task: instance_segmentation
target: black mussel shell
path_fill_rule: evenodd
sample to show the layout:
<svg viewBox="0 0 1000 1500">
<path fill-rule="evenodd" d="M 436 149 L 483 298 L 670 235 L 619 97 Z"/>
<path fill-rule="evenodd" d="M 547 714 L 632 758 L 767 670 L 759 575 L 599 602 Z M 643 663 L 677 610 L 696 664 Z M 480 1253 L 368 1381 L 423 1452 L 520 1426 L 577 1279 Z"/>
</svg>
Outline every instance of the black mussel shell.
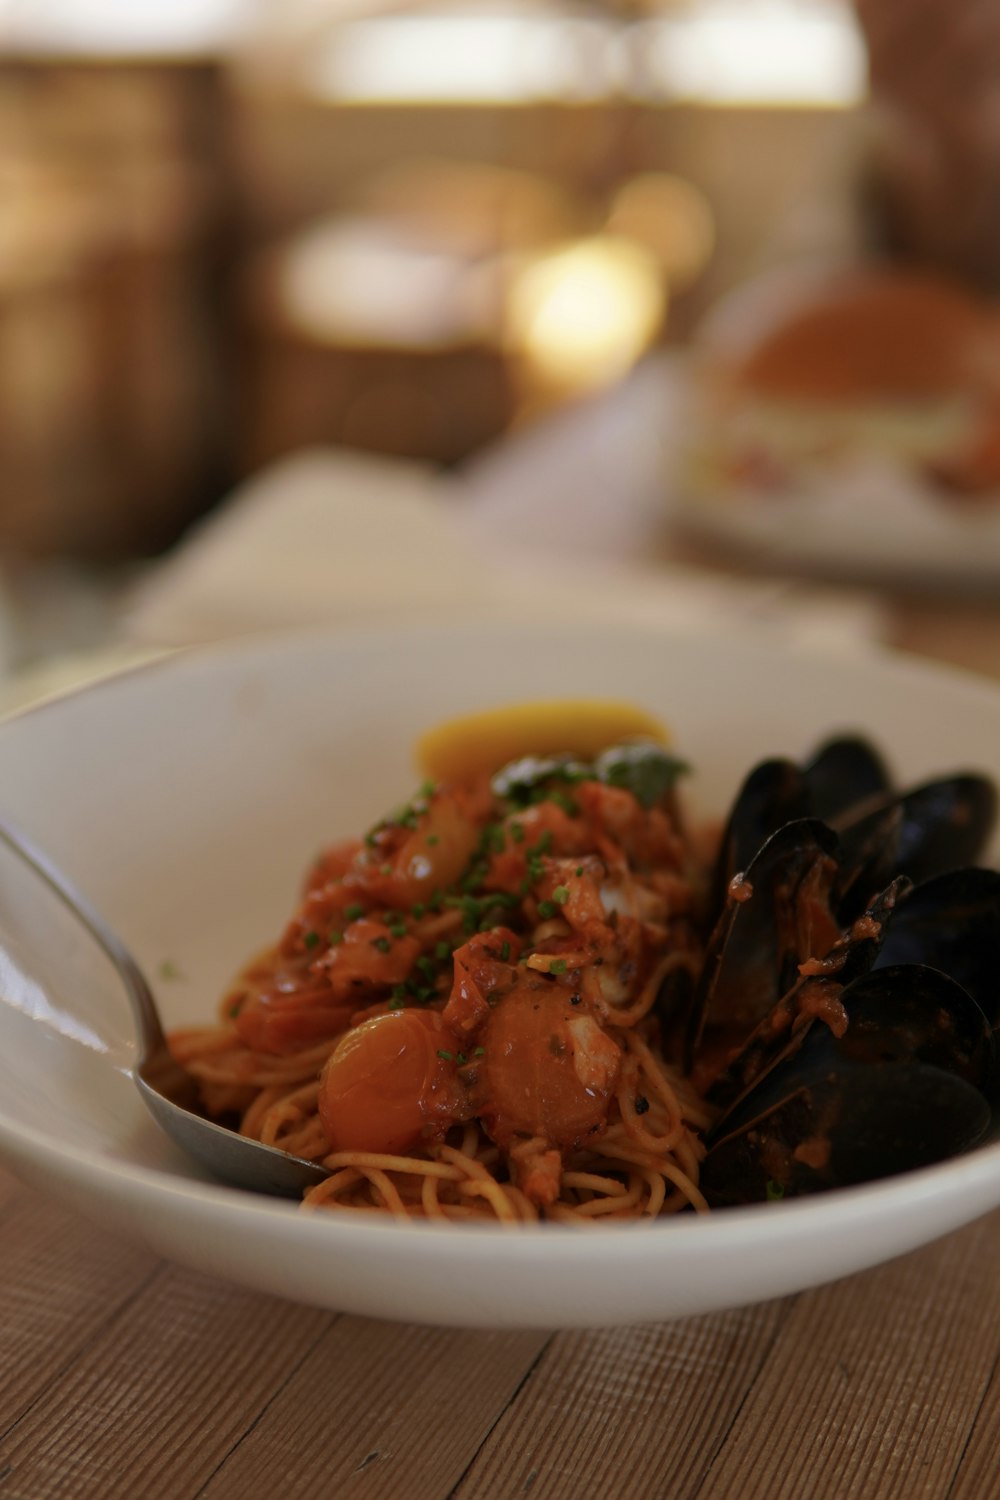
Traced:
<svg viewBox="0 0 1000 1500">
<path fill-rule="evenodd" d="M 768 1069 L 787 1044 L 794 1029 L 827 1010 L 836 1016 L 842 990 L 876 966 L 887 931 L 891 932 L 899 902 L 905 899 L 911 887 L 906 877 L 899 877 L 871 903 L 864 913 L 842 933 L 826 954 L 805 975 L 799 974 L 789 990 L 778 1000 L 706 1089 L 706 1097 L 716 1106 L 727 1107 Z"/>
<path fill-rule="evenodd" d="M 892 783 L 886 764 L 876 749 L 866 740 L 858 736 L 843 736 L 829 740 L 822 744 L 803 768 L 811 816 L 829 822 L 834 818 L 873 799 L 890 793 Z"/>
<path fill-rule="evenodd" d="M 928 1165 L 972 1148 L 985 1137 L 992 1118 L 986 1095 L 991 1090 L 994 1067 L 993 1035 L 981 1010 L 965 989 L 942 973 L 919 965 L 902 965 L 865 974 L 841 993 L 847 1026 L 839 1038 L 826 1024 L 812 1023 L 794 1038 L 769 1071 L 722 1116 L 708 1137 L 709 1150 L 701 1169 L 701 1185 L 711 1203 L 718 1205 L 760 1201 L 860 1183 Z"/>
<path fill-rule="evenodd" d="M 947 973 L 973 996 L 994 1029 L 1000 1024 L 1000 872 L 976 867 L 952 870 L 916 886 L 899 904 L 873 966 L 878 968 L 900 964 L 920 963 Z"/>
<path fill-rule="evenodd" d="M 857 814 L 832 820 L 840 837 L 845 865 L 851 868 L 864 863 L 863 854 L 869 853 L 868 866 L 853 879 L 863 901 L 897 874 L 906 874 L 916 885 L 946 871 L 974 864 L 984 851 L 997 819 L 997 792 L 991 780 L 975 774 L 962 774 L 932 780 Z M 889 816 L 895 806 L 899 813 L 894 829 Z"/>
<path fill-rule="evenodd" d="M 823 823 L 808 819 L 787 824 L 770 837 L 749 863 L 740 881 L 727 892 L 721 915 L 710 938 L 699 984 L 694 999 L 685 1050 L 688 1068 L 700 1053 L 740 1044 L 795 981 L 799 962 L 814 953 L 826 953 L 839 933 L 828 906 L 828 892 L 837 870 L 838 839 Z"/>
<path fill-rule="evenodd" d="M 799 767 L 789 760 L 769 759 L 757 765 L 744 780 L 735 798 L 721 840 L 710 888 L 708 907 L 710 928 L 716 922 L 724 904 L 727 890 L 734 876 L 747 868 L 769 838 L 786 824 L 809 816 L 809 800 L 805 782 Z"/>
</svg>

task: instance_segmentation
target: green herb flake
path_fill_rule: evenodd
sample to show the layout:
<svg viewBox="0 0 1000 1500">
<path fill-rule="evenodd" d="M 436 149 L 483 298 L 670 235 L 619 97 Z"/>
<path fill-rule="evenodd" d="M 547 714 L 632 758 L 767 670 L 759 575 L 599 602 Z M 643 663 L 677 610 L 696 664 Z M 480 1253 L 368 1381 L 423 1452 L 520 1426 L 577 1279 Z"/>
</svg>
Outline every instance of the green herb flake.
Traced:
<svg viewBox="0 0 1000 1500">
<path fill-rule="evenodd" d="M 407 928 L 404 922 L 393 922 L 388 927 L 390 934 L 396 938 L 404 938 L 407 934 Z"/>
<path fill-rule="evenodd" d="M 327 940 L 330 946 L 338 946 L 343 940 L 343 933 L 339 930 L 334 929 L 329 932 Z"/>
<path fill-rule="evenodd" d="M 510 834 L 511 838 L 515 844 L 522 844 L 527 836 L 523 825 L 519 822 L 513 822 L 510 826 Z"/>
<path fill-rule="evenodd" d="M 359 903 L 353 903 L 344 908 L 344 916 L 346 921 L 351 922 L 358 920 L 364 915 L 364 906 Z"/>
<path fill-rule="evenodd" d="M 372 946 L 382 953 L 387 955 L 390 951 L 392 946 L 390 940 L 380 936 L 372 941 Z"/>
<path fill-rule="evenodd" d="M 465 1054 L 460 1051 L 456 1054 L 456 1061 L 459 1066 L 465 1066 L 468 1060 Z"/>
<path fill-rule="evenodd" d="M 445 961 L 450 957 L 451 951 L 451 947 L 447 942 L 442 940 L 435 945 L 434 954 L 436 959 L 440 961 Z"/>
<path fill-rule="evenodd" d="M 477 1058 L 485 1055 L 485 1048 L 482 1046 L 477 1046 L 474 1051 L 473 1056 Z"/>
<path fill-rule="evenodd" d="M 440 840 L 439 835 L 435 834 L 430 834 L 426 836 L 425 842 L 428 847 L 433 847 L 439 844 Z"/>
<path fill-rule="evenodd" d="M 510 956 L 511 948 L 509 941 L 505 940 L 502 943 L 500 951 L 500 958 L 502 962 L 507 962 Z"/>
<path fill-rule="evenodd" d="M 576 877 L 581 877 L 585 871 L 583 865 L 576 867 L 575 872 Z"/>
<path fill-rule="evenodd" d="M 549 973 L 554 974 L 561 974 L 566 972 L 568 967 L 567 960 L 563 959 L 556 959 L 549 963 Z"/>
<path fill-rule="evenodd" d="M 567 886 L 563 885 L 559 885 L 552 891 L 552 899 L 557 905 L 562 906 L 566 904 L 569 898 L 569 891 Z"/>
<path fill-rule="evenodd" d="M 426 906 L 421 901 L 413 904 L 411 909 L 414 919 L 418 920 L 422 919 L 426 912 Z"/>
<path fill-rule="evenodd" d="M 766 1201 L 770 1202 L 781 1201 L 785 1195 L 785 1187 L 780 1183 L 773 1180 L 769 1180 L 766 1185 Z"/>
<path fill-rule="evenodd" d="M 170 981 L 182 980 L 183 976 L 177 965 L 167 958 L 160 963 L 158 973 L 163 980 Z"/>
<path fill-rule="evenodd" d="M 445 1049 L 438 1049 L 437 1054 L 438 1058 L 450 1062 L 454 1060 L 452 1052 Z"/>
<path fill-rule="evenodd" d="M 541 900 L 538 905 L 539 915 L 544 919 L 550 919 L 554 917 L 558 914 L 559 908 L 553 901 L 547 900 Z"/>
<path fill-rule="evenodd" d="M 678 777 L 691 769 L 686 763 L 664 750 L 662 746 L 649 742 L 633 742 L 613 747 L 603 752 L 595 762 L 594 769 L 598 779 L 605 784 L 631 792 L 644 808 L 649 809 L 656 805 L 674 785 Z"/>
</svg>

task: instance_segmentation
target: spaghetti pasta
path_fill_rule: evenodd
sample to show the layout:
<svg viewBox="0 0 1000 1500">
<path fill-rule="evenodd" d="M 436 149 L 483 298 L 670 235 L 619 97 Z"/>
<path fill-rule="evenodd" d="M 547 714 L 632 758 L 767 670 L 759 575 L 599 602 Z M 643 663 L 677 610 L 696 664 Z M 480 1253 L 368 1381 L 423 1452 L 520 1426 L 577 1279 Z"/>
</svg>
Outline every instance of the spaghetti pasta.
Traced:
<svg viewBox="0 0 1000 1500">
<path fill-rule="evenodd" d="M 587 766 L 567 757 L 521 762 L 493 777 L 424 786 L 417 797 L 359 840 L 324 851 L 308 875 L 300 902 L 279 942 L 248 966 L 223 1002 L 218 1026 L 174 1032 L 171 1050 L 200 1083 L 206 1112 L 256 1139 L 322 1164 L 329 1175 L 303 1199 L 307 1211 L 347 1210 L 454 1223 L 485 1220 L 513 1227 L 542 1219 L 589 1227 L 708 1207 L 697 1185 L 703 1135 L 712 1111 L 668 1057 L 656 1002 L 666 982 L 698 973 L 702 960 L 694 917 L 705 873 L 679 812 L 672 782 L 680 764 L 653 745 Z"/>
</svg>

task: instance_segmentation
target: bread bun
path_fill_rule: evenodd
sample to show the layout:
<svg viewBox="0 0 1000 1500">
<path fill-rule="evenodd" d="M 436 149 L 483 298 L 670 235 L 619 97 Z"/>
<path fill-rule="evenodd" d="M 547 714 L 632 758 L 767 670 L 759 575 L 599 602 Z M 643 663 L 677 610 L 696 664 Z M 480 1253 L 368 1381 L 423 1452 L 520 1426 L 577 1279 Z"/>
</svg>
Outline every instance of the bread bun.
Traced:
<svg viewBox="0 0 1000 1500">
<path fill-rule="evenodd" d="M 812 273 L 777 272 L 730 295 L 709 319 L 699 340 L 702 372 L 731 417 L 742 409 L 779 413 L 788 424 L 807 420 L 812 435 L 827 417 L 843 439 L 846 424 L 860 431 L 899 431 L 909 425 L 905 459 L 944 484 L 971 491 L 1000 486 L 1000 318 L 991 305 L 961 285 L 931 273 L 870 267 Z M 865 423 L 866 414 L 892 413 L 893 422 Z M 947 409 L 962 419 L 927 421 Z"/>
</svg>

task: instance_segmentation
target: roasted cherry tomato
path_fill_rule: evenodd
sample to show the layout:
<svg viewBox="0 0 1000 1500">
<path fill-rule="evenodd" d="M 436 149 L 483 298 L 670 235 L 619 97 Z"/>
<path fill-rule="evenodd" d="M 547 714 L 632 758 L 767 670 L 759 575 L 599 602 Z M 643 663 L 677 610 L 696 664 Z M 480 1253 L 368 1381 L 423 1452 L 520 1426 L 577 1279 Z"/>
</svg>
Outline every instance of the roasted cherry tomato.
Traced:
<svg viewBox="0 0 1000 1500">
<path fill-rule="evenodd" d="M 392 1154 L 411 1150 L 423 1141 L 439 1138 L 453 1121 L 460 1099 L 455 1058 L 459 1044 L 438 1013 L 411 1008 L 376 1016 L 353 1028 L 343 1037 L 324 1068 L 320 1084 L 319 1113 L 332 1150 L 362 1151 Z"/>
<path fill-rule="evenodd" d="M 621 1050 L 582 1005 L 574 1005 L 570 993 L 548 980 L 526 981 L 496 1004 L 483 1033 L 485 1102 L 480 1109 L 491 1137 L 504 1147 L 518 1136 L 539 1137 L 560 1148 L 571 1147 L 603 1128 L 620 1071 Z"/>
</svg>

